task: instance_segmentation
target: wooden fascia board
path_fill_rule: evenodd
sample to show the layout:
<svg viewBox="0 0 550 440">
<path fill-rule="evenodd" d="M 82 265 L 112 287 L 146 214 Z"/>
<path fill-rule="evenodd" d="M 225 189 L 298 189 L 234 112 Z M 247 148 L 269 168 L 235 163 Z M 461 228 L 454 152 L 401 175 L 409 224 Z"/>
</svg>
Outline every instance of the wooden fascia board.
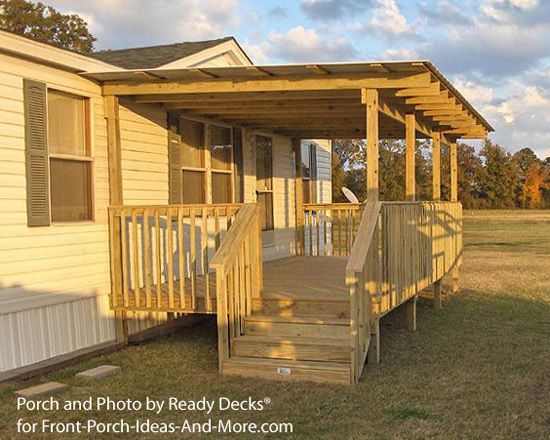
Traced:
<svg viewBox="0 0 550 440">
<path fill-rule="evenodd" d="M 250 79 L 239 78 L 233 79 L 192 80 L 180 81 L 122 82 L 106 82 L 103 86 L 103 94 L 122 96 L 146 94 L 197 93 L 259 92 L 314 90 L 335 90 L 373 88 L 391 88 L 424 87 L 429 86 L 431 75 L 427 72 L 409 75 L 398 74 L 360 75 L 312 75 L 284 77 L 266 77 Z"/>
</svg>

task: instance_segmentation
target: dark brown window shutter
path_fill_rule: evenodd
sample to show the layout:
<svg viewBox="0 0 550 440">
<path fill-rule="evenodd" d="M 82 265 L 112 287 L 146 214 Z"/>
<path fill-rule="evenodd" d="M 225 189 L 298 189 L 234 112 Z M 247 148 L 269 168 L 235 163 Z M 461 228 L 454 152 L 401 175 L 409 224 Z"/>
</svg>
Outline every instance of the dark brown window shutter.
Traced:
<svg viewBox="0 0 550 440">
<path fill-rule="evenodd" d="M 180 136 L 178 133 L 178 125 L 176 120 L 169 118 L 168 129 L 168 139 L 169 169 L 169 204 L 182 204 L 182 181 L 181 158 Z"/>
<path fill-rule="evenodd" d="M 24 79 L 25 134 L 26 147 L 27 206 L 27 212 L 28 226 L 50 226 L 49 174 L 48 169 L 47 122 L 47 89 L 44 83 Z"/>
</svg>

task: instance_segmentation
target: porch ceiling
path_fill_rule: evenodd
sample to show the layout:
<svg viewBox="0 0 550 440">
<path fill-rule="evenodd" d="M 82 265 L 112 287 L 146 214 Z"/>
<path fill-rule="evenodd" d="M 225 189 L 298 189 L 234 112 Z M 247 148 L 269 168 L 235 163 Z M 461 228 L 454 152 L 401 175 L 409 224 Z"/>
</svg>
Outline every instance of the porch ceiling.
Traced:
<svg viewBox="0 0 550 440">
<path fill-rule="evenodd" d="M 172 69 L 151 69 L 85 73 L 81 75 L 102 82 L 104 94 L 126 97 L 142 103 L 155 103 L 189 117 L 202 117 L 251 128 L 271 131 L 292 137 L 311 138 L 365 138 L 366 108 L 362 98 L 362 89 L 377 89 L 379 93 L 379 138 L 405 138 L 405 114 L 414 112 L 416 116 L 416 133 L 419 138 L 431 136 L 434 131 L 441 131 L 450 142 L 460 138 L 485 138 L 493 129 L 484 119 L 429 61 L 412 61 L 408 62 L 387 62 L 219 67 Z"/>
</svg>

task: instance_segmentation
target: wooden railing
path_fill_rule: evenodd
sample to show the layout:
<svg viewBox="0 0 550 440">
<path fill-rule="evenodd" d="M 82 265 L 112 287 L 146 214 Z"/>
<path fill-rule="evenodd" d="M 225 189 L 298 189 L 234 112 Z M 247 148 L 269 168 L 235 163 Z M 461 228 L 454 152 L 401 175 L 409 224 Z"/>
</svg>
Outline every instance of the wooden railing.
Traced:
<svg viewBox="0 0 550 440">
<path fill-rule="evenodd" d="M 302 249 L 298 251 L 303 255 L 308 256 L 349 256 L 361 217 L 362 204 L 337 203 L 335 204 L 308 204 L 304 205 L 304 219 Z"/>
<path fill-rule="evenodd" d="M 255 204 L 245 204 L 238 212 L 232 226 L 210 264 L 216 273 L 216 289 L 218 336 L 219 364 L 220 372 L 222 372 L 223 361 L 229 358 L 234 341 L 244 333 L 244 319 L 252 313 L 252 298 L 258 298 L 263 284 L 261 224 L 259 213 L 259 206 Z"/>
<path fill-rule="evenodd" d="M 209 272 L 209 261 L 218 249 L 232 222 L 240 206 L 236 204 L 213 205 L 121 206 L 109 207 L 112 296 L 111 305 L 116 310 L 166 311 L 177 312 L 199 311 L 209 313 L 214 312 L 213 278 Z"/>
<path fill-rule="evenodd" d="M 354 380 L 357 381 L 360 376 L 369 345 L 372 328 L 378 318 L 417 295 L 420 291 L 441 278 L 460 262 L 462 250 L 462 205 L 456 202 L 366 202 L 361 220 L 346 268 L 346 281 L 350 291 L 351 323 L 351 342 L 354 352 L 352 367 Z"/>
</svg>

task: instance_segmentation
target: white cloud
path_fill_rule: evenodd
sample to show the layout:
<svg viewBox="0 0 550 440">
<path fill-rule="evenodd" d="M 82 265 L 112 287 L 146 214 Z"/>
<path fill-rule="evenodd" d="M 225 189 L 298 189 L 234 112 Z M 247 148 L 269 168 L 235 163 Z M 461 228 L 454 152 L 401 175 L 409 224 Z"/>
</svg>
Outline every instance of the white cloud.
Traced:
<svg viewBox="0 0 550 440">
<path fill-rule="evenodd" d="M 538 6 L 539 4 L 538 0 L 485 0 L 480 7 L 481 12 L 491 19 L 502 22 L 510 20 L 511 16 L 510 12 L 517 10 L 531 10 Z"/>
<path fill-rule="evenodd" d="M 396 36 L 405 34 L 410 32 L 411 29 L 405 17 L 401 12 L 395 0 L 377 0 L 376 5 L 373 10 L 373 15 L 369 24 L 369 28 L 386 36 Z"/>
<path fill-rule="evenodd" d="M 313 29 L 307 29 L 302 26 L 297 26 L 284 33 L 272 32 L 269 36 L 264 48 L 264 52 L 270 56 L 283 60 L 295 62 L 318 61 L 329 61 L 348 60 L 352 58 L 356 55 L 356 51 L 352 45 L 343 37 L 337 37 L 331 40 L 327 40 L 323 38 Z"/>
<path fill-rule="evenodd" d="M 390 48 L 383 52 L 380 59 L 385 60 L 413 60 L 418 59 L 418 54 L 414 49 L 406 48 Z"/>
</svg>

